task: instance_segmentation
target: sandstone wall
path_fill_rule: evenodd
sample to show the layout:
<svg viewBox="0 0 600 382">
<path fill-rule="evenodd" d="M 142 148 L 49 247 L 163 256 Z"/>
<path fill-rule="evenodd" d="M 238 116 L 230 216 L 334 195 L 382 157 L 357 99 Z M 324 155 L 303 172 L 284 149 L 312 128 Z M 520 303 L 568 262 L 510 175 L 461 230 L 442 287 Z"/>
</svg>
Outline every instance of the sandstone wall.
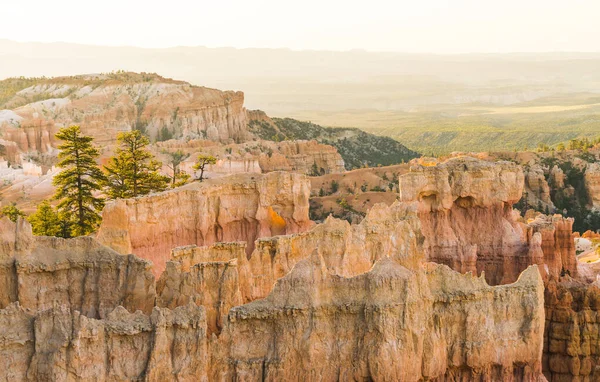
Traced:
<svg viewBox="0 0 600 382">
<path fill-rule="evenodd" d="M 305 380 L 310 381 L 379 380 L 417 381 L 426 379 L 439 380 L 474 380 L 537 381 L 541 373 L 542 334 L 544 321 L 542 280 L 536 268 L 528 269 L 516 284 L 490 288 L 483 279 L 457 274 L 444 266 L 431 264 L 414 272 L 389 259 L 382 259 L 367 273 L 351 278 L 345 278 L 328 273 L 323 259 L 316 253 L 311 258 L 299 262 L 287 276 L 277 282 L 273 291 L 267 298 L 231 310 L 228 321 L 218 341 L 220 353 L 219 361 L 211 367 L 212 380 Z"/>
<path fill-rule="evenodd" d="M 585 186 L 587 190 L 590 200 L 593 205 L 593 207 L 600 208 L 600 163 L 592 163 L 587 166 L 585 170 L 584 176 Z"/>
<path fill-rule="evenodd" d="M 0 222 L 2 241 L 0 273 L 0 309 L 14 302 L 18 302 L 23 308 L 39 311 L 53 308 L 57 304 L 66 305 L 69 309 L 76 310 L 89 317 L 96 318 L 104 317 L 118 306 L 123 306 L 134 313 L 137 309 L 150 314 L 154 305 L 155 295 L 155 282 L 148 262 L 131 255 L 123 256 L 99 244 L 91 237 L 81 237 L 67 240 L 53 237 L 36 237 L 31 235 L 31 226 L 22 219 L 16 225 L 6 218 L 2 218 Z"/>
<path fill-rule="evenodd" d="M 550 381 L 595 381 L 600 380 L 600 337 L 599 333 L 600 323 L 600 289 L 597 284 L 588 284 L 575 281 L 567 281 L 559 282 L 553 281 L 547 287 L 545 293 L 546 320 L 544 346 L 544 372 Z"/>
<path fill-rule="evenodd" d="M 315 141 L 297 141 L 289 142 L 285 141 L 276 143 L 264 142 L 267 147 L 271 147 L 273 153 L 269 155 L 265 154 L 260 155 L 259 162 L 261 168 L 263 172 L 279 171 L 294 171 L 306 174 L 313 174 L 315 169 L 319 175 L 321 173 L 325 174 L 345 172 L 344 162 L 341 156 L 333 146 L 322 144 Z"/>
<path fill-rule="evenodd" d="M 93 136 L 98 144 L 105 145 L 115 142 L 117 132 L 140 128 L 145 130 L 153 140 L 159 137 L 163 129 L 169 132 L 176 138 L 203 138 L 220 142 L 240 142 L 248 139 L 246 111 L 243 105 L 244 97 L 242 92 L 224 91 L 196 86 L 155 76 L 149 82 L 141 79 L 129 81 L 112 80 L 105 76 L 100 75 L 77 78 L 49 80 L 21 91 L 15 96 L 14 105 L 27 103 L 13 110 L 19 119 L 19 124 L 5 122 L 0 125 L 4 139 L 16 143 L 23 152 L 34 151 L 45 152 L 56 145 L 54 135 L 58 128 L 74 124 L 80 125 L 85 133 Z M 65 83 L 58 88 L 53 81 Z M 44 97 L 43 101 L 29 102 Z"/>
<path fill-rule="evenodd" d="M 540 254 L 532 258 L 526 241 L 523 230 L 513 216 L 512 204 L 520 200 L 523 189 L 524 176 L 520 167 L 511 162 L 486 162 L 469 157 L 461 157 L 433 166 L 413 166 L 410 172 L 399 177 L 399 195 L 401 201 L 416 204 L 425 240 L 425 253 L 428 260 L 448 265 L 453 269 L 462 272 L 485 273 L 486 280 L 492 284 L 502 284 L 515 281 L 521 271 L 529 265 L 541 263 Z"/>
<path fill-rule="evenodd" d="M 314 224 L 308 219 L 310 184 L 305 175 L 275 172 L 264 175 L 238 175 L 190 184 L 178 189 L 135 199 L 117 200 L 108 204 L 103 211 L 103 221 L 98 233 L 98 240 L 123 254 L 133 253 L 154 263 L 154 272 L 158 275 L 164 270 L 172 248 L 191 244 L 208 245 L 216 242 L 243 241 L 248 242 L 248 255 L 253 250 L 254 242 L 257 238 L 305 231 Z"/>
<path fill-rule="evenodd" d="M 511 162 L 487 162 L 469 157 L 459 157 L 434 166 L 413 166 L 410 173 L 402 175 L 399 180 L 400 201 L 416 205 L 425 239 L 424 250 L 428 260 L 448 265 L 453 269 L 462 272 L 485 273 L 486 280 L 493 285 L 514 282 L 522 271 L 532 264 L 539 264 L 544 280 L 551 276 L 558 277 L 562 274 L 568 273 L 574 277 L 578 274 L 572 232 L 573 219 L 565 219 L 558 215 L 551 217 L 541 215 L 534 221 L 528 224 L 520 223 L 518 214 L 512 208 L 513 204 L 521 198 L 525 181 L 521 168 Z"/>
<path fill-rule="evenodd" d="M 548 209 L 548 211 L 554 211 L 555 208 L 550 196 L 550 187 L 544 173 L 544 169 L 539 165 L 534 165 L 530 166 L 527 166 L 525 172 L 525 191 L 527 195 L 528 204 L 536 207 L 542 207 L 542 210 Z M 557 177 L 556 182 L 560 181 Z M 555 176 L 559 176 L 557 172 Z"/>
<path fill-rule="evenodd" d="M 83 381 L 87 380 L 102 381 L 135 381 L 139 380 L 154 381 L 176 380 L 181 381 L 192 381 L 205 380 L 208 363 L 204 310 L 193 305 L 181 307 L 173 310 L 154 308 L 151 315 L 145 315 L 140 312 L 130 313 L 120 306 L 102 320 L 94 319 L 60 306 L 35 314 L 25 310 L 15 303 L 0 311 L 0 376 L 1 380 L 60 381 Z"/>
</svg>

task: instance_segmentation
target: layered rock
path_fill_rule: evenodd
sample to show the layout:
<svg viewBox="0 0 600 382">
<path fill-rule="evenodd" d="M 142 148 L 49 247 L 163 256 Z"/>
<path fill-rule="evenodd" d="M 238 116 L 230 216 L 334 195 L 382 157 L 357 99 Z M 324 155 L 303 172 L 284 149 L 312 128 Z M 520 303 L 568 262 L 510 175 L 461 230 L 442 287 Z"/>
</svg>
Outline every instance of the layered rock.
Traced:
<svg viewBox="0 0 600 382">
<path fill-rule="evenodd" d="M 264 175 L 238 175 L 190 184 L 178 189 L 135 199 L 117 200 L 107 205 L 102 212 L 103 220 L 98 235 L 99 240 L 122 254 L 133 253 L 154 263 L 154 272 L 158 275 L 164 270 L 172 248 L 191 244 L 204 245 L 226 241 L 247 241 L 249 255 L 253 249 L 253 243 L 257 238 L 305 231 L 314 224 L 308 219 L 310 183 L 304 175 L 275 172 Z"/>
<path fill-rule="evenodd" d="M 150 313 L 154 305 L 155 293 L 155 282 L 148 262 L 133 256 L 123 256 L 99 244 L 91 237 L 81 237 L 67 240 L 62 238 L 32 236 L 30 225 L 23 220 L 16 224 L 3 217 L 0 221 L 0 229 L 2 236 L 0 275 L 0 285 L 3 291 L 0 295 L 0 309 L 14 302 L 18 302 L 23 308 L 39 311 L 53 308 L 57 304 L 66 305 L 69 309 L 76 310 L 89 317 L 102 318 L 120 305 L 133 312 L 137 310 Z"/>
<path fill-rule="evenodd" d="M 600 208 L 600 163 L 591 163 L 586 167 L 584 175 L 585 186 L 587 190 L 590 200 L 593 205 L 593 207 Z"/>
<path fill-rule="evenodd" d="M 566 177 L 562 169 L 556 165 L 554 165 L 550 171 L 549 180 L 550 185 L 555 189 L 560 189 L 565 187 L 565 179 Z"/>
<path fill-rule="evenodd" d="M 347 379 L 398 380 L 443 379 L 536 380 L 540 376 L 543 315 L 541 274 L 534 268 L 528 269 L 514 285 L 489 287 L 483 278 L 455 273 L 443 265 L 421 264 L 419 222 L 412 205 L 398 203 L 390 208 L 378 206 L 359 227 L 331 218 L 321 227 L 309 232 L 263 240 L 247 260 L 245 243 L 215 244 L 209 247 L 186 247 L 177 249 L 156 287 L 147 263 L 132 256 L 122 256 L 96 243 L 93 238 L 57 239 L 30 236 L 30 227 L 22 220 L 16 225 L 2 219 L 0 253 L 5 264 L 13 257 L 14 278 L 4 274 L 14 285 L 0 288 L 0 297 L 9 304 L 0 311 L 0 379 L 33 380 L 244 380 L 276 380 L 287 379 L 334 380 Z M 265 279 L 277 280 L 274 290 L 266 290 Z M 118 283 L 119 276 L 137 281 Z M 247 305 L 238 306 L 241 302 L 263 297 Z M 144 264 L 143 273 L 131 265 Z"/>
<path fill-rule="evenodd" d="M 366 380 L 399 380 L 403 381 L 436 380 L 511 380 L 537 381 L 541 374 L 542 337 L 544 321 L 542 280 L 536 268 L 528 269 L 514 285 L 489 287 L 482 278 L 458 274 L 443 265 L 430 264 L 422 269 L 409 270 L 391 259 L 382 259 L 368 272 L 350 279 L 330 274 L 323 259 L 316 252 L 311 258 L 298 263 L 290 274 L 277 282 L 273 291 L 267 298 L 231 310 L 228 321 L 213 351 L 219 352 L 218 362 L 211 367 L 211 379 L 216 380 Z"/>
<path fill-rule="evenodd" d="M 393 258 L 408 266 L 413 266 L 423 260 L 422 248 L 423 238 L 421 234 L 420 223 L 411 207 L 400 203 L 396 203 L 389 207 L 384 204 L 377 204 L 358 225 L 350 225 L 347 221 L 328 217 L 326 221 L 307 232 L 293 235 L 259 239 L 249 261 L 250 274 L 253 279 L 250 292 L 246 301 L 250 301 L 267 296 L 276 280 L 286 275 L 300 261 L 307 258 L 315 251 L 322 257 L 325 265 L 330 273 L 346 277 L 352 277 L 368 271 L 381 258 Z"/>
<path fill-rule="evenodd" d="M 81 125 L 84 132 L 91 135 L 104 145 L 115 141 L 117 131 L 128 131 L 134 128 L 142 129 L 153 139 L 169 137 L 181 137 L 202 138 L 220 142 L 239 142 L 248 138 L 246 112 L 243 106 L 244 96 L 242 92 L 223 91 L 193 86 L 187 83 L 164 78 L 154 74 L 115 73 L 104 75 L 89 75 L 41 80 L 38 84 L 22 90 L 6 103 L 5 107 L 12 108 L 17 120 L 6 120 L 0 125 L 4 139 L 18 144 L 20 150 L 45 152 L 56 145 L 54 134 L 58 128 L 74 124 Z"/>
<path fill-rule="evenodd" d="M 600 322 L 600 289 L 596 283 L 588 284 L 572 280 L 560 282 L 553 281 L 548 284 L 545 294 L 546 320 L 544 346 L 544 372 L 550 381 L 595 381 L 600 379 L 600 338 L 599 334 Z"/>
<path fill-rule="evenodd" d="M 319 143 L 314 141 L 296 141 L 290 142 L 286 141 L 277 143 L 266 143 L 267 147 L 273 145 L 275 150 L 271 149 L 272 154 L 268 155 L 267 154 L 259 156 L 259 163 L 263 172 L 280 171 L 294 171 L 312 175 L 345 172 L 343 159 L 336 149 L 332 146 Z"/>
<path fill-rule="evenodd" d="M 502 284 L 515 281 L 521 271 L 531 264 L 541 263 L 541 259 L 530 258 L 536 253 L 530 253 L 522 228 L 513 214 L 512 205 L 521 198 L 524 179 L 522 169 L 512 162 L 487 162 L 468 157 L 459 157 L 434 166 L 413 166 L 410 172 L 401 176 L 399 180 L 399 197 L 402 202 L 416 204 L 425 239 L 424 250 L 428 260 L 448 265 L 453 269 L 462 272 L 485 273 L 486 280 L 492 284 Z"/>
<path fill-rule="evenodd" d="M 136 380 L 159 381 L 169 380 L 188 381 L 206 380 L 208 358 L 204 310 L 193 305 L 178 308 L 174 310 L 154 308 L 151 315 L 145 315 L 140 312 L 130 313 L 122 307 L 117 308 L 101 320 L 89 318 L 77 311 L 71 311 L 63 305 L 35 314 L 25 310 L 16 303 L 0 311 L 0 341 L 1 367 L 0 376 L 3 380 L 70 381 L 84 380 L 107 381 L 132 381 Z"/>
<path fill-rule="evenodd" d="M 157 305 L 162 307 L 173 308 L 191 303 L 206 308 L 207 334 L 220 333 L 229 311 L 232 307 L 242 304 L 242 291 L 247 291 L 250 280 L 245 243 L 220 243 L 207 247 L 192 246 L 173 249 L 173 260 L 168 262 L 166 268 L 157 283 Z"/>
<path fill-rule="evenodd" d="M 571 218 L 565 218 L 560 215 L 549 216 L 539 215 L 532 221 L 528 223 L 526 228 L 528 240 L 531 244 L 533 235 L 539 234 L 540 247 L 543 255 L 543 263 L 546 274 L 556 279 L 567 274 L 573 277 L 578 277 L 578 271 L 574 235 L 572 229 L 574 220 Z"/>
<path fill-rule="evenodd" d="M 537 207 L 542 210 L 546 209 L 553 212 L 555 208 L 550 195 L 550 187 L 545 176 L 544 169 L 538 164 L 526 167 L 525 176 L 525 190 L 528 204 Z M 555 177 L 560 175 L 555 171 Z M 556 182 L 561 181 L 557 177 Z"/>
</svg>

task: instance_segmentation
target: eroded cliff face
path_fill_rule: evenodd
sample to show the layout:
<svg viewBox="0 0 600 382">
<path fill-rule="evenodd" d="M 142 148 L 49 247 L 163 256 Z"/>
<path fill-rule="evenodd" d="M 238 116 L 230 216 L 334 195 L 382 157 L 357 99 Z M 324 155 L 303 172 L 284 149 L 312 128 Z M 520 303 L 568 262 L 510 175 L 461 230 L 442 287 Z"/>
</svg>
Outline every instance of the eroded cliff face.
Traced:
<svg viewBox="0 0 600 382">
<path fill-rule="evenodd" d="M 548 284 L 545 293 L 546 318 L 544 346 L 544 372 L 550 381 L 595 381 L 600 380 L 600 338 L 599 334 L 600 322 L 599 316 L 600 306 L 600 289 L 597 282 L 590 284 L 574 280 L 559 282 L 554 280 Z"/>
<path fill-rule="evenodd" d="M 555 279 L 559 279 L 561 276 L 568 275 L 572 277 L 578 277 L 578 266 L 576 256 L 576 251 L 573 230 L 573 218 L 565 218 L 560 215 L 548 216 L 540 215 L 526 225 L 526 229 L 528 242 L 530 243 L 530 252 L 536 252 L 538 248 L 532 248 L 534 242 L 540 241 L 540 246 L 543 257 L 543 261 L 545 273 Z M 534 235 L 540 235 L 539 239 L 533 239 Z"/>
<path fill-rule="evenodd" d="M 524 224 L 512 210 L 512 203 L 521 197 L 519 169 L 507 163 L 496 164 L 470 159 L 457 158 L 433 167 L 419 166 L 400 178 L 400 198 L 407 203 L 416 205 L 425 239 L 425 255 L 431 260 L 444 263 L 461 272 L 485 271 L 488 282 L 503 284 L 514 280 L 521 271 L 531 264 L 537 264 L 546 285 L 545 294 L 546 317 L 543 360 L 544 372 L 550 381 L 597 380 L 600 376 L 600 369 L 596 366 L 600 352 L 598 341 L 599 324 L 597 319 L 598 303 L 597 267 L 578 263 L 576 258 L 572 219 L 560 215 L 548 216 L 540 214 L 531 218 Z M 564 183 L 564 174 L 555 167 L 551 172 L 551 181 L 555 186 Z"/>
<path fill-rule="evenodd" d="M 206 321 L 204 308 L 192 304 L 178 307 L 172 310 L 155 307 L 156 286 L 154 277 L 150 271 L 151 264 L 132 255 L 123 256 L 87 237 L 64 239 L 32 236 L 30 225 L 21 218 L 16 225 L 4 217 L 0 222 L 0 256 L 2 263 L 0 282 L 0 380 L 63 381 L 86 380 L 108 381 L 121 380 L 148 380 L 157 381 L 172 379 L 191 381 L 200 380 L 207 374 Z"/>
<path fill-rule="evenodd" d="M 509 286 L 489 287 L 483 279 L 456 273 L 443 265 L 429 264 L 422 269 L 409 270 L 392 259 L 382 259 L 368 272 L 350 279 L 328 273 L 324 259 L 315 252 L 313 256 L 296 264 L 291 273 L 277 282 L 272 293 L 266 298 L 231 310 L 228 321 L 218 341 L 220 356 L 211 369 L 212 380 L 306 380 L 310 381 L 359 380 L 383 380 L 416 381 L 425 379 L 442 380 L 538 380 L 541 370 L 543 319 L 543 284 L 536 267 L 528 269 L 517 283 Z"/>
<path fill-rule="evenodd" d="M 267 297 L 276 281 L 289 273 L 297 263 L 308 258 L 315 252 L 320 255 L 329 273 L 345 277 L 352 277 L 369 271 L 379 259 L 392 258 L 408 267 L 415 268 L 423 261 L 422 250 L 422 238 L 418 219 L 401 204 L 397 203 L 389 207 L 378 204 L 359 225 L 351 225 L 347 222 L 330 217 L 323 223 L 306 232 L 258 239 L 254 250 L 248 260 L 246 243 L 217 243 L 210 246 L 189 246 L 173 249 L 171 257 L 157 283 L 157 302 L 159 306 L 172 308 L 190 302 L 206 307 L 209 333 L 220 332 L 230 307 Z"/>
<path fill-rule="evenodd" d="M 132 253 L 154 263 L 154 271 L 157 276 L 164 270 L 172 248 L 191 244 L 208 245 L 217 242 L 244 241 L 248 242 L 248 255 L 253 249 L 253 243 L 257 238 L 305 231 L 313 225 L 308 217 L 310 188 L 310 182 L 304 175 L 289 173 L 274 172 L 264 175 L 238 175 L 194 183 L 174 190 L 139 198 L 111 202 L 103 210 L 103 221 L 98 233 L 98 240 L 122 254 Z"/>
<path fill-rule="evenodd" d="M 207 346 L 204 310 L 193 305 L 179 307 L 174 310 L 154 308 L 149 316 L 139 312 L 131 313 L 122 307 L 117 307 L 102 320 L 89 318 L 77 311 L 73 311 L 62 305 L 36 313 L 27 310 L 15 303 L 0 311 L 1 367 L 0 376 L 3 380 L 58 381 L 83 381 L 87 380 L 104 381 L 133 381 L 137 380 L 158 381 L 172 380 L 191 381 L 206 380 L 207 362 Z"/>
<path fill-rule="evenodd" d="M 528 224 L 521 222 L 518 214 L 511 206 L 522 197 L 524 178 L 521 167 L 509 162 L 488 162 L 469 157 L 458 157 L 433 166 L 413 166 L 410 173 L 402 175 L 399 180 L 400 201 L 416 206 L 425 239 L 424 249 L 427 260 L 449 265 L 452 269 L 462 272 L 485 273 L 486 280 L 493 285 L 514 282 L 522 271 L 532 264 L 539 264 L 544 280 L 551 276 L 558 277 L 567 273 L 575 277 L 578 273 L 572 231 L 573 220 L 557 215 L 552 217 L 542 215 Z"/>
<path fill-rule="evenodd" d="M 434 166 L 413 166 L 410 172 L 401 176 L 399 180 L 399 196 L 401 201 L 416 204 L 425 240 L 425 253 L 428 260 L 448 265 L 453 269 L 462 272 L 485 273 L 486 280 L 492 284 L 505 284 L 515 281 L 521 271 L 531 264 L 540 263 L 542 259 L 530 259 L 528 248 L 522 229 L 513 215 L 512 205 L 520 199 L 523 189 L 524 176 L 521 168 L 512 162 L 487 162 L 468 157 L 452 159 Z"/>
<path fill-rule="evenodd" d="M 587 190 L 591 202 L 595 208 L 600 208 L 600 163 L 592 163 L 587 166 L 584 174 L 585 186 Z"/>
<path fill-rule="evenodd" d="M 0 279 L 3 291 L 0 295 L 0 309 L 14 302 L 18 302 L 21 307 L 36 311 L 41 311 L 52 308 L 58 303 L 92 318 L 103 318 L 120 304 L 132 312 L 138 310 L 149 313 L 154 306 L 155 292 L 155 282 L 150 263 L 134 256 L 123 256 L 100 244 L 90 237 L 81 237 L 67 240 L 53 237 L 36 237 L 31 234 L 31 226 L 21 218 L 18 224 L 14 224 L 4 217 L 0 222 L 0 229 L 2 236 Z"/>
<path fill-rule="evenodd" d="M 344 162 L 341 156 L 333 146 L 322 144 L 315 141 L 297 141 L 289 142 L 285 141 L 276 143 L 266 142 L 261 143 L 268 147 L 273 146 L 273 153 L 269 155 L 265 154 L 259 157 L 259 163 L 263 172 L 280 171 L 294 171 L 306 174 L 314 175 L 345 172 Z"/>
<path fill-rule="evenodd" d="M 544 170 L 540 165 L 536 164 L 535 165 L 527 166 L 525 172 L 525 190 L 527 197 L 528 204 L 542 210 L 554 211 L 555 207 L 551 199 L 550 188 L 545 176 Z M 560 175 L 555 171 L 556 182 L 560 182 Z"/>
<path fill-rule="evenodd" d="M 181 81 L 176 81 L 151 74 L 122 73 L 55 78 L 42 80 L 38 84 L 22 90 L 6 103 L 5 107 L 10 108 L 16 117 L 0 124 L 4 139 L 16 143 L 23 152 L 32 151 L 45 152 L 55 146 L 54 133 L 61 127 L 75 124 L 80 125 L 85 133 L 91 135 L 103 145 L 114 142 L 118 131 L 128 131 L 136 128 L 144 130 L 153 139 L 164 137 L 165 133 L 177 138 L 203 138 L 220 142 L 239 142 L 248 138 L 246 112 L 243 106 L 244 96 L 242 92 L 222 91 L 201 87 L 197 87 Z"/>
<path fill-rule="evenodd" d="M 27 223 L 2 220 L 0 248 L 4 265 L 13 256 L 15 271 L 21 264 L 38 264 L 38 275 L 15 273 L 16 292 L 2 284 L 0 297 L 9 304 L 0 310 L 0 378 L 22 380 L 208 380 L 323 380 L 358 379 L 415 381 L 425 378 L 445 380 L 482 378 L 493 380 L 536 380 L 540 377 L 543 321 L 542 279 L 536 267 L 528 269 L 514 285 L 489 287 L 482 278 L 459 274 L 442 265 L 423 264 L 419 251 L 418 219 L 412 210 L 399 203 L 390 209 L 380 206 L 359 228 L 331 218 L 313 237 L 303 234 L 280 236 L 281 242 L 271 248 L 271 257 L 253 255 L 262 252 L 258 247 L 248 261 L 245 243 L 221 243 L 206 247 L 185 247 L 174 250 L 171 262 L 156 285 L 146 262 L 131 256 L 122 256 L 88 238 L 59 240 L 32 237 Z M 287 273 L 265 294 L 260 278 L 278 277 L 278 272 Z M 121 275 L 136 282 L 112 282 L 120 279 L 109 275 Z M 141 273 L 131 263 L 146 265 Z M 263 297 L 245 306 L 241 302 Z M 29 293 L 21 294 L 20 287 L 27 287 Z M 87 270 L 87 277 L 81 278 L 82 269 Z"/>
</svg>

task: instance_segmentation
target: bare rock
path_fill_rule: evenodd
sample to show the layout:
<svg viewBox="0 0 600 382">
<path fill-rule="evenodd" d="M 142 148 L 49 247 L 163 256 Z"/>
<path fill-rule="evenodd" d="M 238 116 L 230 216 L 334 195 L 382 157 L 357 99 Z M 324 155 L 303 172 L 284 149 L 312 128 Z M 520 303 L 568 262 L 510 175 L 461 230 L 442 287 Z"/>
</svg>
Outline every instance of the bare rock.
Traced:
<svg viewBox="0 0 600 382">
<path fill-rule="evenodd" d="M 594 207 L 600 208 L 600 163 L 592 163 L 587 165 L 584 175 L 585 186 L 591 201 Z"/>
<path fill-rule="evenodd" d="M 172 248 L 188 245 L 209 245 L 216 242 L 247 241 L 249 255 L 253 249 L 253 243 L 257 238 L 305 231 L 313 225 L 308 216 L 310 188 L 310 183 L 304 175 L 289 173 L 274 172 L 263 175 L 238 175 L 194 183 L 178 189 L 135 199 L 117 200 L 107 205 L 103 211 L 103 221 L 98 233 L 98 240 L 123 254 L 135 253 L 139 257 L 153 261 L 155 274 L 160 275 L 164 269 Z"/>
<path fill-rule="evenodd" d="M 278 281 L 272 293 L 265 299 L 232 309 L 227 323 L 217 343 L 210 344 L 213 348 L 218 344 L 225 356 L 210 367 L 212 380 L 392 380 L 415 381 L 426 379 L 467 380 L 477 377 L 492 380 L 538 380 L 541 374 L 542 335 L 544 322 L 543 299 L 543 282 L 536 267 L 529 268 L 514 285 L 489 287 L 482 278 L 459 274 L 442 265 L 429 264 L 420 270 L 409 270 L 392 259 L 382 259 L 367 273 L 349 278 L 329 274 L 321 256 L 315 251 L 312 257 L 297 263 L 291 273 Z"/>
<path fill-rule="evenodd" d="M 154 305 L 155 293 L 155 282 L 148 262 L 131 255 L 123 256 L 100 244 L 92 237 L 82 237 L 71 239 L 32 236 L 30 224 L 21 218 L 16 224 L 2 218 L 0 225 L 2 226 L 1 251 L 2 266 L 0 270 L 0 308 L 18 301 L 23 308 L 39 311 L 53 308 L 56 304 L 64 305 L 89 317 L 104 317 L 117 306 L 122 305 L 131 311 L 140 310 L 150 313 Z"/>
</svg>

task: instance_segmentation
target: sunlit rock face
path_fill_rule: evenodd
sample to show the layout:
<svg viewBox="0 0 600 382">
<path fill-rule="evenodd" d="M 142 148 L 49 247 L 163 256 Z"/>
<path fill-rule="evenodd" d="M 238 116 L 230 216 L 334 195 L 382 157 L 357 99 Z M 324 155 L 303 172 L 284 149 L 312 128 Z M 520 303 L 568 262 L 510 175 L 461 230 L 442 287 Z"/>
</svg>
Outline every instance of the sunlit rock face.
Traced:
<svg viewBox="0 0 600 382">
<path fill-rule="evenodd" d="M 595 208 L 600 208 L 600 164 L 596 163 L 592 163 L 587 166 L 585 170 L 584 176 L 585 186 L 589 196 L 591 202 Z"/>
<path fill-rule="evenodd" d="M 207 245 L 217 242 L 244 241 L 248 242 L 248 255 L 253 250 L 254 242 L 257 238 L 305 231 L 313 225 L 308 216 L 309 208 L 310 182 L 306 176 L 292 173 L 273 172 L 265 175 L 244 174 L 198 182 L 170 191 L 133 199 L 117 200 L 106 205 L 102 213 L 103 219 L 98 235 L 99 241 L 123 254 L 131 253 L 153 262 L 155 275 L 159 275 L 164 269 L 172 248 L 185 245 Z"/>
<path fill-rule="evenodd" d="M 0 378 L 19 380 L 182 380 L 285 380 L 298 378 L 330 381 L 342 379 L 445 380 L 483 378 L 493 380 L 536 380 L 540 376 L 543 323 L 543 282 L 536 267 L 528 268 L 515 284 L 490 288 L 482 278 L 457 273 L 442 265 L 421 262 L 417 215 L 398 204 L 386 212 L 382 205 L 359 228 L 334 219 L 303 234 L 278 236 L 271 252 L 278 265 L 265 256 L 247 259 L 245 243 L 221 243 L 206 247 L 178 247 L 157 284 L 147 262 L 132 255 L 123 256 L 96 242 L 94 238 L 58 239 L 31 236 L 31 227 L 21 219 L 16 225 L 6 219 L 0 220 L 0 251 L 3 267 L 0 318 Z M 291 252 L 295 243 L 307 248 L 298 252 L 288 271 L 274 271 Z M 274 274 L 274 287 L 266 293 L 260 279 L 266 277 L 265 270 Z M 315 237 L 333 244 L 332 248 L 320 249 Z M 264 250 L 256 248 L 252 256 Z M 255 295 L 265 293 L 264 300 Z"/>
<path fill-rule="evenodd" d="M 509 163 L 492 163 L 466 158 L 459 158 L 430 167 L 422 166 L 414 167 L 412 173 L 400 177 L 400 199 L 417 206 L 424 239 L 424 252 L 428 259 L 446 264 L 461 272 L 485 272 L 486 279 L 493 284 L 503 284 L 514 281 L 519 273 L 531 264 L 537 264 L 545 284 L 545 327 L 543 361 L 543 371 L 550 381 L 595 380 L 600 376 L 597 356 L 600 352 L 598 341 L 599 322 L 596 318 L 599 305 L 597 278 L 600 270 L 596 264 L 578 264 L 575 251 L 574 235 L 572 231 L 573 219 L 558 215 L 550 216 L 539 214 L 524 222 L 512 210 L 512 204 L 521 197 L 523 181 L 519 168 Z M 563 183 L 564 174 L 555 167 L 551 172 L 551 181 L 555 186 Z M 593 194 L 593 169 L 586 176 L 586 181 Z"/>
<path fill-rule="evenodd" d="M 492 284 L 501 284 L 515 281 L 521 271 L 531 264 L 542 263 L 539 253 L 530 253 L 522 227 L 513 214 L 512 205 L 520 199 L 523 189 L 524 176 L 521 168 L 512 162 L 487 162 L 469 157 L 461 157 L 433 166 L 414 166 L 409 173 L 400 177 L 399 182 L 400 201 L 416 204 L 425 238 L 425 253 L 428 260 L 448 265 L 455 270 L 462 272 L 485 273 L 486 280 Z"/>
<path fill-rule="evenodd" d="M 244 94 L 240 92 L 226 91 L 194 86 L 182 81 L 176 81 L 153 74 L 124 73 L 118 74 L 74 76 L 41 80 L 36 84 L 17 93 L 4 107 L 12 110 L 13 118 L 0 118 L 0 128 L 3 132 L 3 138 L 16 143 L 22 152 L 33 151 L 46 152 L 57 144 L 54 135 L 58 128 L 75 124 L 81 126 L 83 131 L 105 145 L 115 142 L 117 132 L 141 128 L 153 141 L 166 135 L 176 138 L 201 138 L 225 143 L 242 141 L 248 138 L 246 111 L 244 107 Z"/>
<path fill-rule="evenodd" d="M 210 373 L 213 380 L 325 380 L 388 380 L 417 381 L 426 379 L 449 380 L 515 380 L 536 381 L 540 377 L 543 324 L 543 283 L 536 267 L 529 268 L 514 285 L 489 287 L 483 279 L 457 273 L 442 265 L 430 264 L 412 271 L 391 259 L 382 259 L 368 272 L 348 279 L 330 274 L 317 252 L 310 258 L 299 262 L 288 275 L 277 282 L 272 293 L 265 299 L 232 309 L 218 342 L 220 353 Z"/>
<path fill-rule="evenodd" d="M 0 293 L 0 307 L 4 308 L 15 301 L 23 308 L 35 311 L 42 311 L 53 308 L 57 304 L 64 305 L 71 310 L 76 310 L 91 318 L 103 318 L 120 304 L 132 312 L 139 310 L 149 314 L 154 306 L 155 294 L 155 279 L 151 272 L 151 263 L 131 255 L 123 256 L 99 243 L 91 237 L 81 237 L 70 239 L 32 236 L 30 224 L 21 219 L 16 225 L 4 217 L 0 222 L 1 241 L 0 254 L 1 263 L 0 278 L 2 293 Z"/>
</svg>

